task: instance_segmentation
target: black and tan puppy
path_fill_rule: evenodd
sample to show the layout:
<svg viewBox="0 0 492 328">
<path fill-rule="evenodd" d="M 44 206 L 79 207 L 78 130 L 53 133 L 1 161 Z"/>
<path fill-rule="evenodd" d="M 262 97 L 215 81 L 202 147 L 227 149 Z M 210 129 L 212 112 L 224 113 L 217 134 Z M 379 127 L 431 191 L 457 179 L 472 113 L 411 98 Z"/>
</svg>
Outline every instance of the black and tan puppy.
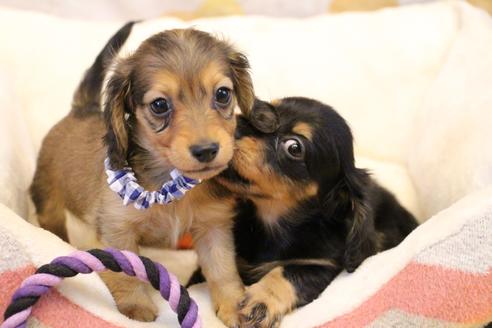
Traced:
<svg viewBox="0 0 492 328">
<path fill-rule="evenodd" d="M 113 168 L 118 169 L 128 165 L 132 168 L 140 184 L 147 190 L 158 190 L 169 177 L 169 172 L 175 167 L 188 177 L 204 179 L 210 178 L 226 168 L 233 155 L 236 119 L 233 113 L 237 107 L 248 117 L 254 98 L 247 59 L 228 44 L 205 33 L 193 29 L 171 30 L 156 34 L 144 41 L 134 53 L 126 57 L 115 58 L 130 34 L 134 25 L 130 23 L 119 30 L 107 44 L 86 74 L 75 94 L 72 111 L 50 130 L 42 144 L 31 192 L 41 226 L 67 240 L 65 210 L 96 227 L 101 246 L 108 246 L 138 252 L 138 245 L 152 245 L 175 246 L 180 234 L 189 229 L 195 217 L 194 210 L 204 208 L 197 221 L 215 216 L 205 205 L 209 199 L 205 184 L 197 187 L 182 199 L 165 206 L 157 205 L 145 210 L 138 210 L 131 206 L 124 206 L 119 196 L 108 187 L 104 170 L 104 161 L 107 156 Z M 200 262 L 204 268 L 214 265 L 215 261 L 230 258 L 230 265 L 204 271 L 214 290 L 214 300 L 219 316 L 229 325 L 237 323 L 235 303 L 242 297 L 242 286 L 239 279 L 232 279 L 219 289 L 214 288 L 224 273 L 235 276 L 234 256 L 231 238 L 208 238 L 200 243 L 200 237 L 205 238 L 210 230 L 205 226 L 196 237 L 200 254 L 206 254 L 206 260 Z M 149 321 L 155 318 L 157 309 L 145 292 L 142 284 L 133 279 L 112 273 L 106 273 L 101 276 L 108 286 L 121 312 L 134 319 Z M 217 224 L 221 230 L 219 219 L 205 223 L 212 227 Z M 215 247 L 221 250 L 208 256 L 207 251 Z"/>
<path fill-rule="evenodd" d="M 230 168 L 214 179 L 216 183 L 237 195 L 235 224 L 233 230 L 239 271 L 244 282 L 248 285 L 245 298 L 240 304 L 240 312 L 244 326 L 263 327 L 275 327 L 286 313 L 315 299 L 342 270 L 354 271 L 364 259 L 378 252 L 395 246 L 417 226 L 414 217 L 398 203 L 394 196 L 371 179 L 366 171 L 355 167 L 352 134 L 344 119 L 333 109 L 317 101 L 305 98 L 287 98 L 270 104 L 257 101 L 255 106 L 278 113 L 279 124 L 277 132 L 268 134 L 258 131 L 246 119 L 240 119 L 236 133 L 237 147 Z"/>
</svg>

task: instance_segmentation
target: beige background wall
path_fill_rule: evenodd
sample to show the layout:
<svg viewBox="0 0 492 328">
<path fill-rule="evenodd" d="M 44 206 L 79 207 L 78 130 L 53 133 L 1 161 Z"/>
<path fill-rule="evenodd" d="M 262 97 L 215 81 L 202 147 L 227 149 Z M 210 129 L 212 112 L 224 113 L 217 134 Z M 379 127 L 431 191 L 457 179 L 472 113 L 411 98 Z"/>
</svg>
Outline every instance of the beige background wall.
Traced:
<svg viewBox="0 0 492 328">
<path fill-rule="evenodd" d="M 363 11 L 374 10 L 386 7 L 405 5 L 415 3 L 430 2 L 434 0 L 41 0 L 0 0 L 0 5 L 8 7 L 39 11 L 65 17 L 93 20 L 121 20 L 140 19 L 164 16 L 175 16 L 185 19 L 226 15 L 240 15 L 251 14 L 277 16 L 305 17 L 330 12 Z M 487 11 L 492 14 L 492 0 L 465 0 Z"/>
</svg>

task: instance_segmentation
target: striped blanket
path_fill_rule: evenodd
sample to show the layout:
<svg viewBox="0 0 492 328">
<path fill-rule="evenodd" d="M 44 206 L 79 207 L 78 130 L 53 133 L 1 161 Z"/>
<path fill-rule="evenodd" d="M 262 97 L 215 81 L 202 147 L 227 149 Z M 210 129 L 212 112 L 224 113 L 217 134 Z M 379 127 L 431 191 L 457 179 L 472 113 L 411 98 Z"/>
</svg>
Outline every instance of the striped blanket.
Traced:
<svg viewBox="0 0 492 328">
<path fill-rule="evenodd" d="M 317 300 L 285 318 L 282 327 L 461 327 L 481 327 L 492 320 L 492 187 L 462 199 L 446 210 L 442 211 L 415 230 L 400 246 L 367 259 L 354 274 L 342 273 Z M 119 314 L 106 288 L 95 274 L 67 279 L 56 289 L 45 295 L 34 308 L 30 325 L 34 327 L 68 328 L 73 327 L 173 327 L 178 325 L 176 317 L 166 303 L 156 295 L 154 300 L 160 305 L 160 315 L 156 323 L 136 323 Z M 0 205 L 0 287 L 0 311 L 4 312 L 12 294 L 22 280 L 34 272 L 36 268 L 56 257 L 70 253 L 72 248 L 50 233 L 30 225 L 5 207 Z M 221 327 L 220 322 L 215 318 L 204 284 L 190 288 L 190 294 L 197 302 L 205 327 Z M 190 259 L 188 251 L 182 251 L 184 257 Z M 186 279 L 186 273 L 179 278 Z"/>
</svg>

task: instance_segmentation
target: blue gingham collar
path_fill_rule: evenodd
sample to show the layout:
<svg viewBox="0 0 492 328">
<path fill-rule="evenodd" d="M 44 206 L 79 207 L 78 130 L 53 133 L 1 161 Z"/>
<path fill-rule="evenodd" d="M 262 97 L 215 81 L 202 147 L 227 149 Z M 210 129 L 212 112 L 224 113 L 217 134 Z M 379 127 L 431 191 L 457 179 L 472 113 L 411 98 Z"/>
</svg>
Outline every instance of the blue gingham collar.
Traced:
<svg viewBox="0 0 492 328">
<path fill-rule="evenodd" d="M 160 190 L 156 191 L 148 191 L 138 184 L 136 177 L 131 167 L 125 167 L 119 170 L 112 169 L 110 163 L 109 158 L 106 158 L 104 162 L 106 174 L 108 178 L 107 180 L 109 187 L 121 197 L 125 206 L 133 202 L 134 207 L 140 210 L 150 208 L 154 203 L 163 204 L 167 204 L 175 200 L 183 197 L 185 193 L 202 181 L 189 178 L 181 174 L 177 169 L 173 169 L 170 173 L 171 179 L 163 184 Z"/>
</svg>

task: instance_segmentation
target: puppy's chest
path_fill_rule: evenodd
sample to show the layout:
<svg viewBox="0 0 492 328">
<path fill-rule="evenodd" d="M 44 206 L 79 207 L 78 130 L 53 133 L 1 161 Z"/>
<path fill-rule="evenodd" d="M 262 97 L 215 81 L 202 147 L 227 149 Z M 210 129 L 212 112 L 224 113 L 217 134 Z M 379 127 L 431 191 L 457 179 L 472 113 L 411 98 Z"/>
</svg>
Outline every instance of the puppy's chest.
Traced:
<svg viewBox="0 0 492 328">
<path fill-rule="evenodd" d="M 176 203 L 178 202 L 165 205 L 155 205 L 151 208 L 144 210 L 143 216 L 140 222 L 136 225 L 136 229 L 140 237 L 140 244 L 145 245 L 175 247 L 181 235 L 189 229 L 192 219 L 191 211 L 184 206 Z"/>
<path fill-rule="evenodd" d="M 140 210 L 136 209 L 132 205 L 124 206 L 121 199 L 114 192 L 106 191 L 102 200 L 101 205 L 96 212 L 98 228 L 99 232 L 107 232 L 108 238 L 116 238 L 121 235 L 134 235 L 140 245 L 163 247 L 174 247 L 182 233 L 189 229 L 192 219 L 189 207 L 184 198 L 166 205 L 155 204 L 148 209 Z"/>
<path fill-rule="evenodd" d="M 292 218 L 285 219 L 279 218 L 273 226 L 265 222 L 264 218 L 259 217 L 256 207 L 250 203 L 243 203 L 238 209 L 234 224 L 234 235 L 237 254 L 251 264 L 273 261 L 292 259 L 311 258 L 336 258 L 342 254 L 344 245 L 343 239 L 344 233 L 338 225 L 326 224 L 321 218 L 314 216 L 301 222 L 291 222 Z"/>
</svg>

